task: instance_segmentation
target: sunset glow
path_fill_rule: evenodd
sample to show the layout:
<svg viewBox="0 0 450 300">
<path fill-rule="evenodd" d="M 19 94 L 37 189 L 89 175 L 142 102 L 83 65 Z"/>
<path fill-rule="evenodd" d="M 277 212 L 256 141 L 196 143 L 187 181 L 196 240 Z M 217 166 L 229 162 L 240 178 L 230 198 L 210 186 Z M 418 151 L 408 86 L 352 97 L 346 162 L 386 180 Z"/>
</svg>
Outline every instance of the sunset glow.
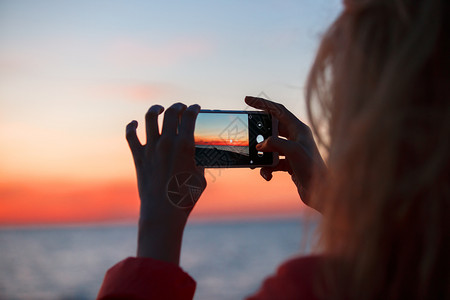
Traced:
<svg viewBox="0 0 450 300">
<path fill-rule="evenodd" d="M 240 140 L 226 139 L 222 139 L 215 137 L 204 137 L 200 138 L 196 138 L 194 142 L 198 145 L 213 145 L 232 146 L 247 146 L 249 145 L 248 140 Z"/>
<path fill-rule="evenodd" d="M 7 0 L 0 3 L 0 226 L 44 224 L 137 222 L 139 203 L 133 162 L 125 138 L 125 125 L 133 120 L 139 121 L 138 136 L 145 143 L 145 113 L 151 105 L 159 104 L 167 108 L 173 103 L 199 104 L 205 109 L 249 110 L 243 100 L 246 95 L 263 96 L 281 102 L 303 120 L 307 121 L 303 103 L 303 85 L 317 45 L 319 34 L 335 16 L 341 2 L 270 1 L 251 2 L 225 1 L 214 2 L 186 1 L 178 3 L 175 10 L 170 2 L 158 1 L 19 1 Z M 262 179 L 258 171 L 247 169 L 205 170 L 208 186 L 193 213 L 192 218 L 269 216 L 298 214 L 304 207 L 288 174 L 276 174 L 270 183 Z M 196 143 L 204 145 L 248 146 L 248 135 L 244 119 L 228 118 L 222 123 L 215 121 L 197 132 Z"/>
<path fill-rule="evenodd" d="M 127 222 L 136 222 L 138 216 L 139 202 L 136 183 L 132 177 L 128 180 L 96 182 L 74 182 L 57 180 L 49 181 L 18 181 L 0 185 L 1 208 L 0 213 L 0 225 L 53 224 L 69 223 L 74 224 L 104 222 L 108 223 Z M 298 215 L 304 208 L 288 175 L 279 174 L 269 183 L 265 184 L 258 171 L 246 169 L 238 170 L 227 170 L 211 169 L 206 171 L 205 175 L 208 182 L 208 187 L 197 204 L 192 215 L 192 219 L 214 219 L 221 216 L 244 217 L 249 215 L 266 216 L 289 216 Z"/>
</svg>

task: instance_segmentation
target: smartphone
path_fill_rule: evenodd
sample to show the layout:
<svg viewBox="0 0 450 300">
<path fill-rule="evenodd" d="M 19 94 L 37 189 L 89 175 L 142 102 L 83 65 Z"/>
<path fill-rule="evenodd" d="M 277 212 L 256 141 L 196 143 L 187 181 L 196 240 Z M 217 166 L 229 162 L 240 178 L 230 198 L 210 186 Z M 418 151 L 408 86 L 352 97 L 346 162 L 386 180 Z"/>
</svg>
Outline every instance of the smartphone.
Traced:
<svg viewBox="0 0 450 300">
<path fill-rule="evenodd" d="M 273 166 L 278 163 L 278 154 L 271 152 L 262 152 L 255 149 L 256 144 L 263 141 L 269 137 L 278 135 L 278 123 L 276 119 L 266 112 L 260 111 L 239 111 L 217 110 L 201 110 L 197 117 L 194 134 L 195 142 L 195 159 L 198 166 L 214 168 L 235 168 Z"/>
</svg>

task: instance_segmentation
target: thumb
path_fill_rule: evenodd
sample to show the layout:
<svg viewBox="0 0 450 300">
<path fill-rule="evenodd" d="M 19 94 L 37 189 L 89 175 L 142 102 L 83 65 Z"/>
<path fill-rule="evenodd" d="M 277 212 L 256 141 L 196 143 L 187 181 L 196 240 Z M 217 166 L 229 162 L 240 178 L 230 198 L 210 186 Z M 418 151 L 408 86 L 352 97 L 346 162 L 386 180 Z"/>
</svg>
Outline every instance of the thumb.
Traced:
<svg viewBox="0 0 450 300">
<path fill-rule="evenodd" d="M 273 176 L 272 175 L 273 172 L 281 171 L 288 172 L 291 176 L 293 172 L 290 165 L 287 159 L 281 159 L 277 165 L 273 167 L 262 167 L 260 171 L 261 176 L 267 181 L 271 180 Z"/>
<path fill-rule="evenodd" d="M 269 152 L 277 152 L 282 155 L 287 156 L 289 156 L 297 152 L 298 144 L 292 141 L 273 136 L 268 138 L 264 141 L 256 145 L 256 149 L 260 151 Z"/>
</svg>

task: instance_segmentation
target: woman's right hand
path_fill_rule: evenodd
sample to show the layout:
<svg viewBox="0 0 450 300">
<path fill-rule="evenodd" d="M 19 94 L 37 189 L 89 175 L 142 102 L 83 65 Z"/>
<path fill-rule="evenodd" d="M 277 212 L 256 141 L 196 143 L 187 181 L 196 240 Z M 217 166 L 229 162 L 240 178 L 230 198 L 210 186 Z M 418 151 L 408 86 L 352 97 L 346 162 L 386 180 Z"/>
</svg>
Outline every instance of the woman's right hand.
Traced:
<svg viewBox="0 0 450 300">
<path fill-rule="evenodd" d="M 272 178 L 272 173 L 276 171 L 284 171 L 289 173 L 298 190 L 300 196 L 303 202 L 310 206 L 309 197 L 309 193 L 314 175 L 321 176 L 326 172 L 326 166 L 319 152 L 311 131 L 309 127 L 302 122 L 281 104 L 260 98 L 247 96 L 244 101 L 252 107 L 266 111 L 278 119 L 279 123 L 278 125 L 279 135 L 287 139 L 273 136 L 269 138 L 257 145 L 257 149 L 264 152 L 276 152 L 286 157 L 279 161 L 278 165 L 271 167 L 263 167 L 260 172 L 262 177 L 269 182 Z M 313 208 L 320 211 L 320 208 L 316 203 Z"/>
</svg>

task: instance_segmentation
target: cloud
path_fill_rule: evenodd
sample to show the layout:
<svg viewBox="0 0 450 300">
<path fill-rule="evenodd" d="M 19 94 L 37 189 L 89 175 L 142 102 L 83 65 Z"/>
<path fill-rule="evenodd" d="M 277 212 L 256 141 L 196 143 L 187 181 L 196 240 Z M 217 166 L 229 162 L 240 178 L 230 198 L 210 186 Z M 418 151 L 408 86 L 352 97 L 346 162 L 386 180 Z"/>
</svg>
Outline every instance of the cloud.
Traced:
<svg viewBox="0 0 450 300">
<path fill-rule="evenodd" d="M 2 52 L 4 53 L 0 53 L 0 76 L 4 76 L 9 78 L 15 75 L 23 75 L 35 70 L 39 67 L 39 63 L 35 60 L 26 55 L 18 53 L 8 53 Z"/>
<path fill-rule="evenodd" d="M 92 87 L 93 93 L 101 97 L 106 98 L 112 98 L 138 102 L 142 101 L 159 100 L 162 98 L 170 96 L 177 88 L 169 84 L 161 83 L 107 83 L 105 84 L 100 84 L 96 86 Z"/>
<path fill-rule="evenodd" d="M 108 84 L 102 84 L 97 86 L 93 88 L 94 92 L 104 97 L 109 98 L 111 97 L 134 101 L 143 101 L 154 100 L 159 98 L 167 94 L 170 90 L 163 84 L 141 83 L 119 83 L 117 84 L 112 83 Z"/>
<path fill-rule="evenodd" d="M 193 59 L 205 56 L 210 53 L 214 48 L 212 44 L 209 40 L 196 38 L 180 38 L 160 43 L 147 43 L 138 40 L 126 38 L 122 38 L 113 42 L 109 48 L 109 52 L 106 57 L 111 63 L 122 66 L 128 66 L 132 67 L 139 66 L 168 66 L 178 64 Z"/>
</svg>

